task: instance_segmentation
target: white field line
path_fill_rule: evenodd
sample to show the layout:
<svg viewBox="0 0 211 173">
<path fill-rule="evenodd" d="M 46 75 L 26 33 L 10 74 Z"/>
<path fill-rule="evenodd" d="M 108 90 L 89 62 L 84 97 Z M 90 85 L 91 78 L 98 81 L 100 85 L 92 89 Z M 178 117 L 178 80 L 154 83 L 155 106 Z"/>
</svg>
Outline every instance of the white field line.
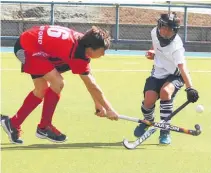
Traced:
<svg viewBox="0 0 211 173">
<path fill-rule="evenodd" d="M 129 70 L 113 69 L 94 69 L 91 71 L 96 72 L 149 72 L 152 70 L 140 69 Z M 211 70 L 193 70 L 189 72 L 196 73 L 211 73 Z M 0 68 L 0 71 L 21 71 L 21 69 L 11 68 Z"/>
<path fill-rule="evenodd" d="M 116 54 L 108 53 L 110 54 L 107 54 L 103 57 L 107 58 L 112 59 L 146 59 L 145 54 L 139 54 L 141 55 L 135 54 L 127 54 L 129 53 L 121 54 Z M 186 56 L 188 55 L 184 56 L 187 58 L 185 59 L 192 60 L 196 60 L 201 59 L 199 60 L 207 59 L 211 59 L 211 56 L 192 56 L 190 55 Z M 0 52 L 2 54 L 15 54 L 12 52 Z"/>
</svg>

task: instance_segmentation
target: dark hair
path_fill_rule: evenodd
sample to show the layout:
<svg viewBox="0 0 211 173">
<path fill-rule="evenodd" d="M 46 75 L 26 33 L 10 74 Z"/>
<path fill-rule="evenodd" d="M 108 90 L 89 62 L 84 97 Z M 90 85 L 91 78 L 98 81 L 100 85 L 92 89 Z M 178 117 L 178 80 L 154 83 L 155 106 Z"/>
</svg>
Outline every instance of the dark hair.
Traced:
<svg viewBox="0 0 211 173">
<path fill-rule="evenodd" d="M 84 48 L 89 48 L 89 47 L 95 50 L 99 48 L 104 48 L 105 50 L 109 48 L 110 46 L 110 36 L 108 32 L 109 31 L 107 31 L 95 26 L 94 26 L 89 30 L 80 38 L 79 37 L 79 42 L 78 40 L 79 45 L 86 47 Z"/>
</svg>

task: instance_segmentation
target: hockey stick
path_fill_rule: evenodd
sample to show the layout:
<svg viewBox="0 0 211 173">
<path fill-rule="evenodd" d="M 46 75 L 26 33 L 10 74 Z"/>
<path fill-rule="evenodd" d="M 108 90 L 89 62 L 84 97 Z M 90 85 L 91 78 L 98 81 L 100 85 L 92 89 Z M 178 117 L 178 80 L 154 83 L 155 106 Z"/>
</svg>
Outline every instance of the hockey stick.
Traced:
<svg viewBox="0 0 211 173">
<path fill-rule="evenodd" d="M 192 130 L 176 126 L 172 125 L 168 123 L 162 122 L 164 123 L 156 122 L 152 122 L 145 120 L 137 119 L 139 118 L 130 117 L 123 115 L 119 115 L 119 117 L 117 118 L 129 121 L 131 121 L 139 123 L 143 123 L 149 126 L 153 126 L 157 128 L 163 129 L 164 130 L 168 130 L 181 133 L 187 134 L 191 135 L 196 136 L 200 135 L 201 131 L 201 129 L 199 125 L 197 124 L 193 127 L 195 127 L 195 130 Z"/>
<path fill-rule="evenodd" d="M 134 149 L 142 143 L 147 139 L 153 134 L 156 132 L 157 128 L 158 127 L 154 127 L 150 129 L 145 132 L 141 137 L 137 139 L 133 142 L 130 142 L 126 139 L 124 139 L 123 144 L 125 147 L 125 148 L 130 149 Z M 191 102 L 187 101 L 179 107 L 169 116 L 164 120 L 160 121 L 160 123 L 163 123 L 168 121 L 169 120 L 184 108 Z"/>
</svg>

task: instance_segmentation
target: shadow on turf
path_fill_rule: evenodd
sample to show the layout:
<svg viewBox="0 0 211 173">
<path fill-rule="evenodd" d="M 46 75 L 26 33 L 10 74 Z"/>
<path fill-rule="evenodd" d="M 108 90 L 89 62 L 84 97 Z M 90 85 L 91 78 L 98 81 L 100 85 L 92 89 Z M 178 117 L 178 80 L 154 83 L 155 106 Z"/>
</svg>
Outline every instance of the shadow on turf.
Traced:
<svg viewBox="0 0 211 173">
<path fill-rule="evenodd" d="M 11 143 L 1 143 L 0 145 L 2 146 L 3 145 L 11 145 Z"/>
<path fill-rule="evenodd" d="M 26 146 L 27 145 L 10 144 L 6 143 L 2 143 L 1 149 L 2 151 L 7 150 L 32 150 L 49 149 L 86 149 L 90 148 L 101 149 L 125 149 L 122 144 L 122 142 L 117 142 L 113 143 L 73 143 L 55 144 L 34 144 Z M 142 144 L 142 146 L 159 145 L 157 144 Z M 146 149 L 142 147 L 140 147 L 142 148 L 138 147 L 137 149 Z M 6 146 L 6 148 L 5 145 L 9 145 L 11 146 Z M 2 147 L 3 145 L 4 147 Z"/>
</svg>

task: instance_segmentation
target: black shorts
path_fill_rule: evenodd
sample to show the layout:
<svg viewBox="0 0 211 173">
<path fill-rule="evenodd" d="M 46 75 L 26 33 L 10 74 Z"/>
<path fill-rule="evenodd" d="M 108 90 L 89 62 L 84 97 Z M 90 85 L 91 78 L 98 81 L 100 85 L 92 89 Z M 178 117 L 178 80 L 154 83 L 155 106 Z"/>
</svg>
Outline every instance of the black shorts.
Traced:
<svg viewBox="0 0 211 173">
<path fill-rule="evenodd" d="M 146 91 L 150 91 L 150 90 L 154 91 L 158 93 L 159 96 L 160 92 L 160 91 L 162 87 L 165 84 L 163 83 L 169 82 L 173 84 L 175 86 L 175 90 L 172 96 L 172 98 L 174 98 L 176 94 L 184 84 L 184 82 L 181 76 L 170 75 L 166 78 L 162 79 L 158 79 L 154 77 L 150 76 L 150 77 L 146 79 L 146 81 L 144 89 L 144 96 Z"/>
<path fill-rule="evenodd" d="M 55 58 L 49 57 L 48 60 L 53 64 L 54 64 L 55 69 L 60 73 L 63 73 L 67 71 L 71 70 L 68 64 L 63 63 L 63 62 L 61 63 L 62 60 L 59 58 Z M 21 67 L 21 72 L 24 72 L 23 69 L 25 59 L 24 50 L 22 47 L 20 43 L 20 38 L 18 38 L 14 46 L 14 53 L 18 59 L 22 62 Z M 41 75 L 31 75 L 32 79 L 34 79 L 39 78 L 44 76 L 45 74 Z"/>
</svg>

